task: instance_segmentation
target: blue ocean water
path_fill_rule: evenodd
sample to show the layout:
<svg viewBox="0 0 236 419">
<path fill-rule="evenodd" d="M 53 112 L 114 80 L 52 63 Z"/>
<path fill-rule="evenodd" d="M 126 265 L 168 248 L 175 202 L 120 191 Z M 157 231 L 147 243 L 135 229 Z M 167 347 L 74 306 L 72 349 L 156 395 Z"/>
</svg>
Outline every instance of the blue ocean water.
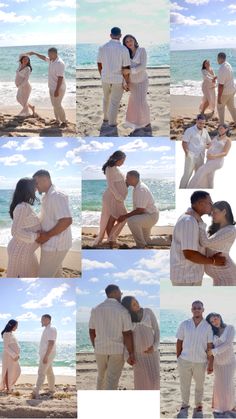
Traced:
<svg viewBox="0 0 236 419">
<path fill-rule="evenodd" d="M 77 68 L 97 68 L 97 57 L 98 49 L 100 45 L 92 43 L 77 44 L 76 51 L 77 49 Z M 146 48 L 148 57 L 147 66 L 150 67 L 169 66 L 170 61 L 169 56 L 169 44 L 162 44 L 160 45 L 151 45 L 143 46 Z"/>
<path fill-rule="evenodd" d="M 88 323 L 82 322 L 78 322 L 77 325 L 77 330 L 76 334 L 77 338 L 76 339 L 77 343 L 76 348 L 76 352 L 93 352 L 93 348 L 89 337 L 89 327 Z"/>
<path fill-rule="evenodd" d="M 219 66 L 217 62 L 217 54 L 223 49 L 205 49 L 203 50 L 173 51 L 170 52 L 171 72 L 171 94 L 201 95 L 201 87 L 202 77 L 201 70 L 202 62 L 206 59 L 210 60 L 212 66 L 216 74 L 218 70 Z M 236 77 L 236 49 L 229 49 L 225 48 L 224 51 L 227 55 L 227 59 L 230 63 L 234 71 L 235 79 Z"/>
</svg>

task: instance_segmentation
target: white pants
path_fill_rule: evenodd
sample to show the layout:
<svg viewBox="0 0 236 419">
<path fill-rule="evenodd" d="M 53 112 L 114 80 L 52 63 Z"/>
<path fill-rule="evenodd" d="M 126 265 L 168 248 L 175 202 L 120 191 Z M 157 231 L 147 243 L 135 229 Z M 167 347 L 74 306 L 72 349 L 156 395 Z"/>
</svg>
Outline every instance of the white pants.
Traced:
<svg viewBox="0 0 236 419">
<path fill-rule="evenodd" d="M 119 109 L 120 103 L 123 93 L 123 87 L 121 83 L 113 84 L 106 83 L 102 82 L 103 92 L 104 96 L 103 100 L 103 104 L 104 120 L 108 120 L 109 125 L 116 125 L 117 123 L 117 117 Z"/>
<path fill-rule="evenodd" d="M 62 123 L 66 122 L 66 117 L 65 112 L 62 106 L 62 101 L 65 94 L 66 88 L 67 87 L 61 87 L 59 92 L 59 96 L 55 97 L 54 96 L 54 91 L 50 91 L 50 95 L 51 101 L 53 108 L 55 117 L 58 122 L 62 122 Z"/>
<path fill-rule="evenodd" d="M 40 363 L 39 364 L 37 382 L 36 381 L 35 392 L 38 394 L 43 385 L 46 377 L 48 382 L 49 391 L 54 392 L 55 390 L 55 378 L 52 366 L 54 358 L 55 358 L 55 354 L 51 355 L 49 355 L 48 359 L 48 363 L 46 364 L 43 363 L 43 359 L 40 359 Z"/>
<path fill-rule="evenodd" d="M 124 358 L 123 354 L 106 355 L 102 354 L 96 354 L 96 359 L 98 371 L 97 384 L 97 390 L 117 390 L 118 385 L 124 364 Z"/>
<path fill-rule="evenodd" d="M 192 379 L 193 378 L 195 382 L 195 406 L 201 406 L 203 397 L 204 385 L 206 367 L 206 363 L 197 363 L 191 362 L 184 360 L 179 357 L 177 361 L 180 380 L 180 385 L 182 401 L 182 406 L 188 406 L 190 397 L 190 391 Z"/>
<path fill-rule="evenodd" d="M 202 188 L 213 189 L 214 187 L 214 181 L 215 171 L 220 169 L 223 166 L 224 160 L 223 158 L 218 158 L 214 160 L 207 160 L 205 164 L 204 164 L 197 170 L 195 174 L 190 181 L 187 187 L 192 189 L 197 188 Z"/>
<path fill-rule="evenodd" d="M 39 277 L 42 278 L 62 278 L 63 274 L 62 263 L 68 251 L 69 250 L 63 251 L 46 251 L 41 249 L 41 254 L 39 272 Z"/>
<path fill-rule="evenodd" d="M 223 124 L 225 119 L 225 106 L 227 107 L 231 115 L 234 122 L 236 123 L 236 109 L 234 103 L 234 93 L 230 95 L 222 95 L 221 100 L 221 104 L 217 104 L 217 108 L 219 117 L 219 120 L 220 124 Z"/>
<path fill-rule="evenodd" d="M 185 162 L 184 173 L 180 182 L 180 184 L 179 188 L 182 189 L 187 188 L 188 183 L 193 173 L 193 171 L 197 171 L 198 168 L 204 164 L 204 154 L 201 154 L 197 156 L 191 153 L 188 153 L 186 157 L 185 155 Z"/>
<path fill-rule="evenodd" d="M 159 214 L 157 213 L 150 214 L 148 213 L 143 213 L 145 214 L 135 215 L 130 217 L 127 222 L 137 246 L 137 247 L 142 248 L 149 244 L 153 244 L 151 239 L 150 236 L 151 232 L 151 228 L 155 225 L 158 220 Z"/>
</svg>

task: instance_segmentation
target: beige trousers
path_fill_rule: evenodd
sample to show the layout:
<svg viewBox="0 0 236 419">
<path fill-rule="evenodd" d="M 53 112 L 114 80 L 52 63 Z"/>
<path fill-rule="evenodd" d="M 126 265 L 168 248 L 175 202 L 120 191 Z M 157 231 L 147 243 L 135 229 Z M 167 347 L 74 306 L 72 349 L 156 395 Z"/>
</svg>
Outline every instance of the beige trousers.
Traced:
<svg viewBox="0 0 236 419">
<path fill-rule="evenodd" d="M 123 93 L 123 88 L 122 83 L 112 84 L 102 82 L 103 92 L 104 96 L 103 100 L 103 104 L 104 120 L 108 120 L 109 125 L 116 125 L 117 123 L 117 117 L 119 109 L 120 103 Z"/>
<path fill-rule="evenodd" d="M 202 404 L 204 387 L 205 374 L 206 370 L 206 363 L 197 363 L 191 362 L 184 360 L 179 357 L 177 361 L 180 380 L 180 385 L 182 401 L 182 406 L 188 406 L 190 397 L 190 391 L 192 379 L 193 378 L 195 382 L 195 405 L 196 407 Z"/>
<path fill-rule="evenodd" d="M 202 280 L 201 282 L 197 281 L 198 282 L 185 283 L 173 282 L 172 280 L 172 285 L 175 286 L 201 286 L 202 284 Z"/>
<path fill-rule="evenodd" d="M 221 104 L 217 104 L 218 116 L 219 114 L 219 120 L 220 124 L 223 124 L 225 119 L 225 106 L 227 107 L 231 115 L 234 122 L 236 123 L 236 109 L 234 103 L 234 94 L 230 94 L 232 95 L 222 95 L 221 100 Z"/>
<path fill-rule="evenodd" d="M 60 90 L 59 95 L 58 97 L 54 97 L 54 91 L 50 91 L 50 95 L 51 101 L 53 108 L 55 117 L 58 122 L 62 122 L 62 123 L 66 122 L 66 117 L 65 112 L 62 106 L 62 101 L 65 94 L 66 88 L 64 87 L 63 86 Z"/>
<path fill-rule="evenodd" d="M 190 153 L 186 156 L 185 157 L 185 162 L 184 173 L 181 179 L 179 188 L 182 189 L 188 188 L 187 187 L 187 186 L 192 175 L 194 171 L 196 172 L 198 168 L 202 166 L 204 163 L 204 154 L 200 154 L 199 156 L 195 156 L 194 154 Z"/>
<path fill-rule="evenodd" d="M 39 278 L 62 278 L 63 274 L 62 263 L 68 251 L 69 250 L 63 251 L 46 251 L 41 249 L 40 265 L 39 270 Z"/>
<path fill-rule="evenodd" d="M 143 213 L 145 214 L 135 215 L 130 217 L 127 221 L 129 227 L 132 233 L 134 239 L 138 248 L 143 248 L 147 245 L 152 243 L 152 241 L 150 237 L 151 232 L 151 228 L 155 225 L 158 220 L 158 213 L 149 214 L 147 213 Z"/>
<path fill-rule="evenodd" d="M 123 354 L 106 355 L 102 354 L 96 354 L 96 359 L 98 371 L 97 384 L 97 390 L 117 390 L 118 385 L 124 364 L 124 358 Z"/>
<path fill-rule="evenodd" d="M 47 364 L 44 364 L 42 359 L 40 359 L 40 363 L 39 364 L 37 382 L 36 381 L 35 392 L 38 394 L 43 385 L 46 377 L 48 382 L 49 391 L 54 392 L 55 390 L 55 378 L 52 366 L 55 355 L 49 355 L 48 362 Z"/>
</svg>

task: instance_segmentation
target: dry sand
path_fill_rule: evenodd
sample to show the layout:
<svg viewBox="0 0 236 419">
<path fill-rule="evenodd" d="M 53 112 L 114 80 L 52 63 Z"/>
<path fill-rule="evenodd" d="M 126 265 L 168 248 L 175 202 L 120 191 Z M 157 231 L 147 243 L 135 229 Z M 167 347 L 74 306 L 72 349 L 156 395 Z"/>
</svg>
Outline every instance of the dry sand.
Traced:
<svg viewBox="0 0 236 419">
<path fill-rule="evenodd" d="M 96 388 L 97 373 L 97 369 L 95 357 L 93 353 L 78 353 L 77 356 L 77 390 L 95 390 Z M 134 383 L 132 367 L 126 363 L 123 370 L 119 383 L 118 390 L 134 390 Z"/>
<path fill-rule="evenodd" d="M 81 277 L 81 272 L 76 270 L 74 270 L 67 268 L 63 268 L 63 277 L 66 278 L 76 278 Z M 0 267 L 0 278 L 6 278 L 6 270 Z"/>
<path fill-rule="evenodd" d="M 187 96 L 182 96 L 172 95 L 170 98 L 171 115 L 170 130 L 170 138 L 173 140 L 181 140 L 184 131 L 189 127 L 195 124 L 195 120 L 196 116 L 199 112 L 199 105 L 201 101 L 201 97 Z M 211 137 L 216 136 L 217 129 L 219 122 L 217 112 L 216 112 L 213 117 L 207 117 L 211 114 L 206 114 L 207 121 L 206 122 L 206 127 Z M 236 141 L 236 128 L 228 111 L 226 111 L 226 123 L 230 124 L 231 139 Z"/>
<path fill-rule="evenodd" d="M 44 137 L 72 137 L 76 135 L 76 114 L 75 109 L 65 109 L 68 123 L 66 128 L 61 128 L 57 126 L 51 124 L 50 122 L 54 117 L 52 109 L 39 109 L 37 112 L 38 116 L 34 117 L 30 116 L 25 118 L 17 116 L 19 109 L 15 107 L 4 109 L 0 109 L 0 136 L 15 137 L 39 136 Z"/>
<path fill-rule="evenodd" d="M 161 68 L 148 68 L 149 83 L 148 102 L 150 107 L 151 117 L 151 125 L 146 128 L 137 130 L 131 134 L 131 129 L 123 127 L 127 107 L 129 94 L 125 92 L 122 98 L 118 118 L 118 128 L 112 128 L 103 122 L 103 116 L 102 105 L 103 95 L 100 77 L 97 69 L 77 69 L 77 129 L 78 135 L 85 136 L 92 136 L 96 137 L 101 136 L 105 137 L 122 136 L 146 136 L 148 137 L 169 136 L 169 67 Z"/>
</svg>

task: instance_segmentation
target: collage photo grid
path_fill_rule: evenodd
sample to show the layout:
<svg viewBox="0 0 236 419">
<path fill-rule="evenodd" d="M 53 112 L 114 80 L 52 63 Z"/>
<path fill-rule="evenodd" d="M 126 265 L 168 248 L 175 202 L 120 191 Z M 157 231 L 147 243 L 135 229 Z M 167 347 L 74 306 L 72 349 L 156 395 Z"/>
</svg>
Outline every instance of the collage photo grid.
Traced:
<svg viewBox="0 0 236 419">
<path fill-rule="evenodd" d="M 121 415 L 152 418 L 236 418 L 236 312 L 234 308 L 236 296 L 236 200 L 234 190 L 236 151 L 236 7 L 232 0 L 137 0 L 133 2 L 121 2 L 117 0 L 3 0 L 0 4 L 0 372 L 0 418 L 79 418 L 120 419 Z"/>
</svg>

